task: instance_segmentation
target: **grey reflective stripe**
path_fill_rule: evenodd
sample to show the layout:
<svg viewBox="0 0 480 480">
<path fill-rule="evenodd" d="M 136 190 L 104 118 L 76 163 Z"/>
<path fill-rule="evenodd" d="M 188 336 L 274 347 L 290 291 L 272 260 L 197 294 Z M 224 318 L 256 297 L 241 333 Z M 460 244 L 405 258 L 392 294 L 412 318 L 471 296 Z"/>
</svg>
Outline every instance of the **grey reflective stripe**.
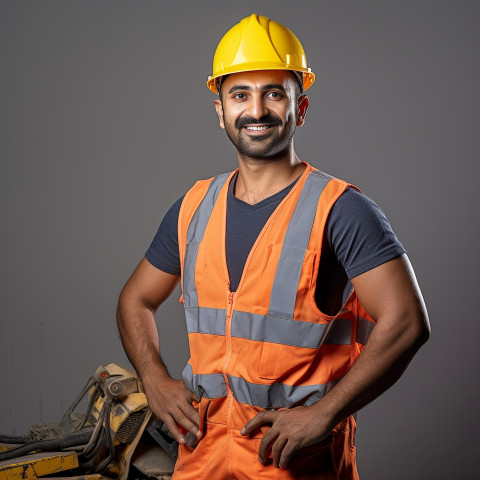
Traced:
<svg viewBox="0 0 480 480">
<path fill-rule="evenodd" d="M 225 173 L 217 176 L 212 180 L 205 195 L 193 216 L 188 227 L 186 240 L 187 240 L 184 263 L 183 280 L 183 285 L 184 307 L 198 307 L 198 301 L 195 283 L 195 268 L 198 254 L 199 244 L 202 240 L 209 219 L 221 189 L 230 175 L 230 173 Z"/>
<path fill-rule="evenodd" d="M 231 333 L 233 337 L 238 337 L 257 341 L 261 341 L 314 349 L 318 349 L 323 342 L 326 334 L 328 325 L 320 324 L 289 319 L 281 319 L 274 317 L 240 311 L 234 311 L 232 322 L 232 329 Z"/>
<path fill-rule="evenodd" d="M 183 280 L 184 307 L 191 306 L 198 307 L 198 301 L 195 283 L 195 267 L 198 254 L 199 242 L 191 242 L 186 244 L 184 263 Z"/>
<path fill-rule="evenodd" d="M 301 405 L 309 406 L 321 399 L 339 380 L 332 381 L 326 384 L 314 385 L 291 386 L 280 383 L 276 383 L 268 385 L 250 383 L 242 378 L 228 375 L 229 383 L 232 390 L 233 394 L 237 401 L 261 408 L 276 408 L 285 407 L 290 408 L 294 406 Z"/>
<path fill-rule="evenodd" d="M 201 333 L 217 335 L 225 335 L 226 309 L 220 309 L 196 307 L 185 307 L 186 320 L 188 333 Z"/>
<path fill-rule="evenodd" d="M 194 391 L 193 382 L 193 372 L 191 364 L 187 363 L 182 372 L 182 377 L 186 386 L 189 390 Z"/>
<path fill-rule="evenodd" d="M 324 344 L 341 345 L 348 345 L 351 343 L 352 331 L 352 319 L 336 318 L 332 322 L 329 330 L 325 337 Z M 374 323 L 362 317 L 358 317 L 357 322 L 357 329 L 355 341 L 364 345 L 365 345 L 368 338 L 375 325 Z"/>
<path fill-rule="evenodd" d="M 290 221 L 285 235 L 281 253 L 276 272 L 270 298 L 269 315 L 281 318 L 292 319 L 294 310 L 298 285 L 306 251 L 309 241 L 318 203 L 321 194 L 332 177 L 318 171 L 312 171 L 305 182 Z"/>
<path fill-rule="evenodd" d="M 239 377 L 228 375 L 229 384 L 233 394 L 237 401 L 261 408 L 277 408 L 284 407 L 289 408 L 299 405 L 303 405 L 310 406 L 322 398 L 338 381 L 338 379 L 325 384 L 292 386 L 280 383 L 276 383 L 268 385 L 251 383 Z M 227 387 L 222 374 L 199 374 L 193 375 L 191 365 L 187 364 L 182 373 L 183 378 L 186 386 L 200 397 L 213 398 L 220 398 L 227 396 Z"/>
<path fill-rule="evenodd" d="M 205 195 L 192 218 L 187 231 L 187 242 L 195 241 L 200 242 L 203 238 L 204 233 L 209 219 L 221 189 L 231 174 L 230 172 L 217 175 L 211 182 Z"/>
<path fill-rule="evenodd" d="M 341 345 L 347 345 L 351 344 L 352 320 L 347 318 L 336 318 L 329 324 L 322 324 L 286 319 L 281 319 L 267 315 L 263 315 L 240 311 L 233 311 L 231 336 L 249 340 L 281 344 L 303 348 L 318 349 L 322 344 Z M 198 307 L 185 307 L 187 329 L 188 333 L 198 333 L 216 335 L 225 335 L 226 309 L 221 309 Z M 364 345 L 376 324 L 364 318 L 358 317 L 356 341 Z"/>
<path fill-rule="evenodd" d="M 356 338 L 356 342 L 365 345 L 376 324 L 362 317 L 358 317 L 357 330 Z"/>
<path fill-rule="evenodd" d="M 351 343 L 352 331 L 352 320 L 343 318 L 336 318 L 331 322 L 331 326 L 327 335 L 324 343 L 327 344 L 348 345 Z"/>
<path fill-rule="evenodd" d="M 182 376 L 185 384 L 190 390 L 195 392 L 200 398 L 204 397 L 209 398 L 216 398 L 225 397 L 227 394 L 227 387 L 222 374 L 221 373 L 209 374 L 197 374 L 193 375 L 192 366 L 188 363 L 182 372 Z"/>
</svg>

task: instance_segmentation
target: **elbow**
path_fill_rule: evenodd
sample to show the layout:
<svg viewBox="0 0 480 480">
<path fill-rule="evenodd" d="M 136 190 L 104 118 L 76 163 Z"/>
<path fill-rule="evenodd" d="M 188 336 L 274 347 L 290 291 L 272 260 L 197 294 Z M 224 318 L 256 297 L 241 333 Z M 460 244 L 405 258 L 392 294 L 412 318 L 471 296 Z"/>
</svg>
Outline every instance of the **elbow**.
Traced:
<svg viewBox="0 0 480 480">
<path fill-rule="evenodd" d="M 425 316 L 424 320 L 421 325 L 419 329 L 420 331 L 418 337 L 419 346 L 420 346 L 426 343 L 429 339 L 431 335 L 431 329 L 428 317 Z"/>
<path fill-rule="evenodd" d="M 121 336 L 124 329 L 125 307 L 125 300 L 123 296 L 122 298 L 123 291 L 123 289 L 119 296 L 118 303 L 117 301 L 116 316 L 116 323 L 120 334 Z"/>
<path fill-rule="evenodd" d="M 138 315 L 142 315 L 146 312 L 154 315 L 156 311 L 155 307 L 141 295 L 139 291 L 131 286 L 127 283 L 120 293 L 117 304 L 116 315 L 117 323 L 120 328 L 123 323 L 128 321 L 129 317 L 138 317 Z"/>
<path fill-rule="evenodd" d="M 387 319 L 382 317 L 377 319 L 377 324 L 374 330 L 378 335 L 383 337 L 390 347 L 405 352 L 409 352 L 414 355 L 417 350 L 428 341 L 430 334 L 430 325 L 426 311 L 414 309 L 406 309 Z"/>
<path fill-rule="evenodd" d="M 130 288 L 128 288 L 128 284 L 124 286 L 124 287 L 120 293 L 117 304 L 116 313 L 116 317 L 117 325 L 120 331 L 121 332 L 131 314 L 136 312 L 138 303 Z"/>
<path fill-rule="evenodd" d="M 410 316 L 409 327 L 407 330 L 407 335 L 409 342 L 414 350 L 417 350 L 429 340 L 431 334 L 431 330 L 429 321 L 427 313 L 424 311 L 420 311 L 415 314 Z"/>
<path fill-rule="evenodd" d="M 117 326 L 120 328 L 122 321 L 122 311 L 120 303 L 120 299 L 117 304 L 116 314 L 116 318 Z"/>
<path fill-rule="evenodd" d="M 123 312 L 125 308 L 126 299 L 125 290 L 125 286 L 120 293 L 117 303 L 116 313 L 116 317 L 117 323 L 120 327 L 120 325 L 122 318 L 122 312 Z"/>
</svg>

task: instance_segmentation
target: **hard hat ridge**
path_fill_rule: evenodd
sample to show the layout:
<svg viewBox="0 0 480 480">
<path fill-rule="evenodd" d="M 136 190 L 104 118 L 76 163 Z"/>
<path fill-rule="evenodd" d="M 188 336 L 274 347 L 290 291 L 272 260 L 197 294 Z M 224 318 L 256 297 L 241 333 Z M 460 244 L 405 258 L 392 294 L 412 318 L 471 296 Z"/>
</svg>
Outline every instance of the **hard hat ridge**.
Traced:
<svg viewBox="0 0 480 480">
<path fill-rule="evenodd" d="M 208 77 L 207 87 L 214 92 L 218 94 L 215 79 L 224 75 L 246 71 L 265 70 L 291 70 L 301 73 L 303 80 L 303 89 L 305 90 L 313 84 L 315 76 L 307 65 L 305 53 L 299 40 L 289 29 L 267 17 L 256 14 L 252 14 L 242 20 L 225 34 L 218 45 L 213 59 L 213 74 Z"/>
</svg>

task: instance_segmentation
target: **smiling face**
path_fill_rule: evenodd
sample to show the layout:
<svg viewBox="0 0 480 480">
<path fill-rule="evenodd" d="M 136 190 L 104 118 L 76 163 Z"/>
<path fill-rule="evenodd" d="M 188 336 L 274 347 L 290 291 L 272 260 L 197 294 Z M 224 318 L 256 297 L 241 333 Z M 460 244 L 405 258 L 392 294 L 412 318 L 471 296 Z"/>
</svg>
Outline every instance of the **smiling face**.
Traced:
<svg viewBox="0 0 480 480">
<path fill-rule="evenodd" d="M 241 156 L 256 159 L 267 159 L 272 160 L 281 156 L 293 148 L 293 138 L 296 126 L 303 125 L 309 99 L 305 95 L 298 96 L 298 87 L 293 76 L 290 71 L 272 70 L 270 71 L 254 71 L 237 73 L 229 75 L 221 86 L 221 100 L 216 100 L 215 105 L 220 122 L 220 126 L 225 129 L 228 136 Z"/>
</svg>

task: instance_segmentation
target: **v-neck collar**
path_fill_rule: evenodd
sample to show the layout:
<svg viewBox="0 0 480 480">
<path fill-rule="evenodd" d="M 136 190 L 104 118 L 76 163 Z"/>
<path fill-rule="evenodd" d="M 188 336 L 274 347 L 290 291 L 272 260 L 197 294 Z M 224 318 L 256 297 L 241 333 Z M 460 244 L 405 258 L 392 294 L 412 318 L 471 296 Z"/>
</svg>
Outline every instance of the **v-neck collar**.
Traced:
<svg viewBox="0 0 480 480">
<path fill-rule="evenodd" d="M 258 245 L 266 231 L 275 218 L 282 207 L 291 197 L 295 191 L 303 185 L 310 172 L 314 169 L 312 166 L 305 162 L 301 162 L 307 166 L 302 173 L 294 182 L 294 184 L 291 189 L 275 209 L 263 227 L 258 236 L 250 251 L 244 266 L 239 284 L 235 292 L 236 296 L 241 289 L 244 281 L 245 273 L 248 269 L 249 264 L 254 253 Z M 223 195 L 223 206 L 222 237 L 222 260 L 224 271 L 224 278 L 225 278 L 228 290 L 231 294 L 230 285 L 230 279 L 226 256 L 226 227 L 227 205 L 228 196 L 232 183 L 232 181 L 238 173 L 238 169 L 233 172 L 227 180 L 227 184 L 222 193 Z M 268 197 L 265 201 L 272 197 Z M 251 206 L 245 202 L 246 205 Z"/>
<path fill-rule="evenodd" d="M 238 178 L 238 170 L 232 178 L 229 185 L 228 193 L 228 197 L 227 201 L 232 201 L 242 208 L 252 211 L 253 210 L 257 210 L 269 205 L 277 201 L 283 195 L 290 190 L 301 177 L 303 173 L 300 175 L 288 185 L 281 190 L 255 204 L 250 204 L 242 200 L 235 197 L 234 192 L 235 185 Z"/>
</svg>

